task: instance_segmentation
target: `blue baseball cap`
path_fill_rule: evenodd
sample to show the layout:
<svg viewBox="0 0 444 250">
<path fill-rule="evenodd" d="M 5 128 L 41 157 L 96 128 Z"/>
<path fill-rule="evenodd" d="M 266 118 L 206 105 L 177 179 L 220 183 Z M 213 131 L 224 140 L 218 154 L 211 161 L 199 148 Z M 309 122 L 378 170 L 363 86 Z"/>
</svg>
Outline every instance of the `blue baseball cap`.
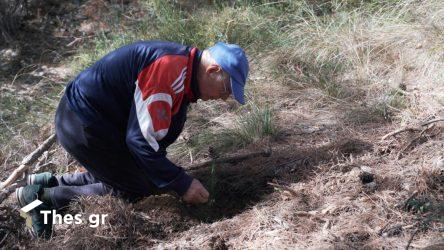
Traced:
<svg viewBox="0 0 444 250">
<path fill-rule="evenodd" d="M 235 44 L 228 44 L 221 42 L 217 42 L 216 44 L 208 49 L 212 57 L 219 65 L 226 72 L 230 75 L 231 88 L 235 99 L 241 104 L 245 104 L 244 93 L 244 89 L 248 75 L 249 69 L 249 64 L 245 53 L 242 48 Z"/>
</svg>

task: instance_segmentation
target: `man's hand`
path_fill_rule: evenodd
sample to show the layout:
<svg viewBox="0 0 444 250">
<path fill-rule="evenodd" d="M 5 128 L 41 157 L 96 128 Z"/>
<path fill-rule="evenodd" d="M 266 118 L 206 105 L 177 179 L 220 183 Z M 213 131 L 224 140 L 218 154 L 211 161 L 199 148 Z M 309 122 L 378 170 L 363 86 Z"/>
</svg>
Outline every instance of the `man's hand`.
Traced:
<svg viewBox="0 0 444 250">
<path fill-rule="evenodd" d="M 193 204 L 201 203 L 205 203 L 208 201 L 209 195 L 208 191 L 205 188 L 200 182 L 199 180 L 195 179 L 194 178 L 190 186 L 186 192 L 182 197 L 185 202 Z"/>
</svg>

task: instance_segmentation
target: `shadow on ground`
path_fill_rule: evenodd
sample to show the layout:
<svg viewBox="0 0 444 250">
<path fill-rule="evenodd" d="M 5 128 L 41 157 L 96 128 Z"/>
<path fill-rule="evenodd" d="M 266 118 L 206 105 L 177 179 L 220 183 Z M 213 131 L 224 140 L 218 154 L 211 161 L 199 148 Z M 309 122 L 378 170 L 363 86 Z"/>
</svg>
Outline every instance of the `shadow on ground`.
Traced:
<svg viewBox="0 0 444 250">
<path fill-rule="evenodd" d="M 40 1 L 28 1 L 26 7 L 22 10 L 20 15 L 10 17 L 14 22 L 13 27 L 3 27 L 3 32 L 8 34 L 1 37 L 0 46 L 0 72 L 6 79 L 19 77 L 24 74 L 36 70 L 39 65 L 53 65 L 59 63 L 68 56 L 73 54 L 77 51 L 74 47 L 68 46 L 73 39 L 74 34 L 78 33 L 79 20 L 76 16 L 78 5 L 74 4 L 69 1 L 62 4 L 55 1 L 42 2 Z M 24 79 L 28 83 L 34 83 L 33 79 Z"/>
<path fill-rule="evenodd" d="M 109 214 L 108 223 L 104 226 L 92 229 L 88 224 L 72 225 L 68 227 L 56 227 L 52 240 L 38 242 L 38 247 L 45 247 L 55 243 L 60 246 L 68 246 L 81 249 L 99 245 L 111 248 L 117 247 L 122 248 L 138 246 L 149 246 L 160 240 L 165 240 L 202 223 L 210 223 L 235 216 L 264 200 L 273 190 L 268 182 L 297 182 L 309 180 L 314 174 L 319 165 L 328 162 L 333 162 L 344 156 L 361 154 L 372 149 L 372 145 L 360 140 L 352 139 L 340 139 L 332 143 L 323 146 L 310 148 L 295 148 L 288 144 L 276 149 L 271 157 L 251 159 L 240 163 L 221 165 L 214 169 L 208 168 L 192 172 L 193 176 L 201 180 L 211 193 L 211 202 L 205 205 L 191 206 L 185 204 L 175 197 L 168 195 L 152 196 L 134 204 L 128 204 L 119 199 L 111 197 L 84 197 L 71 206 L 70 213 L 74 214 L 81 213 L 86 218 L 91 214 Z M 24 221 L 18 216 L 18 212 L 9 205 L 0 209 L 0 239 L 7 238 L 2 247 L 12 248 L 32 244 L 30 240 L 22 241 L 25 237 L 23 227 Z"/>
<path fill-rule="evenodd" d="M 249 207 L 261 201 L 264 197 L 272 192 L 273 188 L 267 183 L 272 182 L 298 182 L 306 180 L 315 173 L 314 171 L 318 165 L 325 162 L 334 161 L 339 158 L 347 156 L 351 154 L 359 154 L 372 149 L 372 145 L 363 141 L 354 139 L 343 139 L 318 148 L 300 149 L 288 146 L 272 154 L 271 158 L 259 158 L 232 165 L 227 164 L 218 166 L 214 168 L 210 167 L 193 172 L 192 175 L 201 181 L 206 186 L 210 193 L 210 201 L 208 204 L 196 206 L 183 206 L 182 212 L 191 217 L 203 222 L 209 223 L 225 218 L 229 218 L 241 213 Z"/>
</svg>

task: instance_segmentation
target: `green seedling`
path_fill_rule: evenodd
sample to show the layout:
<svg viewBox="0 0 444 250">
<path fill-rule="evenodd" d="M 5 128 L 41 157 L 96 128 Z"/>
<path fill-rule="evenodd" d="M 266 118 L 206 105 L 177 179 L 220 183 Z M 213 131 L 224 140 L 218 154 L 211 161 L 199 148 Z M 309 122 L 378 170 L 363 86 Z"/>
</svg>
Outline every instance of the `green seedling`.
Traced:
<svg viewBox="0 0 444 250">
<path fill-rule="evenodd" d="M 214 161 L 213 161 L 211 165 L 211 170 L 210 187 L 210 197 L 208 205 L 211 207 L 215 204 L 215 188 L 217 179 L 216 178 L 216 165 Z"/>
</svg>

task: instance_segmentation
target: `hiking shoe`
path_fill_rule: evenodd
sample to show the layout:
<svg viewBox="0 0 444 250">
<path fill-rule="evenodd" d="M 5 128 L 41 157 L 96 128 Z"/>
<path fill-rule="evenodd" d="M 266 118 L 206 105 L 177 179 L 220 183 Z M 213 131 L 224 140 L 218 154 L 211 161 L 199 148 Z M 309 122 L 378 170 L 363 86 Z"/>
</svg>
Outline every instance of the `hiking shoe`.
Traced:
<svg viewBox="0 0 444 250">
<path fill-rule="evenodd" d="M 48 220 L 46 224 L 44 222 L 44 215 L 39 212 L 47 210 L 51 211 L 51 207 L 44 203 L 43 203 L 38 206 L 30 211 L 26 213 L 24 211 L 20 210 L 20 213 L 22 217 L 26 218 L 26 226 L 30 229 L 31 233 L 34 237 L 40 237 L 49 238 L 52 233 L 52 215 L 48 216 Z M 27 205 L 39 198 L 39 194 L 44 190 L 40 185 L 31 185 L 16 189 L 16 197 L 20 208 L 22 208 Z"/>
<path fill-rule="evenodd" d="M 41 173 L 28 175 L 27 180 L 27 185 L 40 185 L 44 188 L 50 188 L 56 186 L 57 186 L 57 181 L 55 177 L 49 172 L 45 172 Z"/>
</svg>

